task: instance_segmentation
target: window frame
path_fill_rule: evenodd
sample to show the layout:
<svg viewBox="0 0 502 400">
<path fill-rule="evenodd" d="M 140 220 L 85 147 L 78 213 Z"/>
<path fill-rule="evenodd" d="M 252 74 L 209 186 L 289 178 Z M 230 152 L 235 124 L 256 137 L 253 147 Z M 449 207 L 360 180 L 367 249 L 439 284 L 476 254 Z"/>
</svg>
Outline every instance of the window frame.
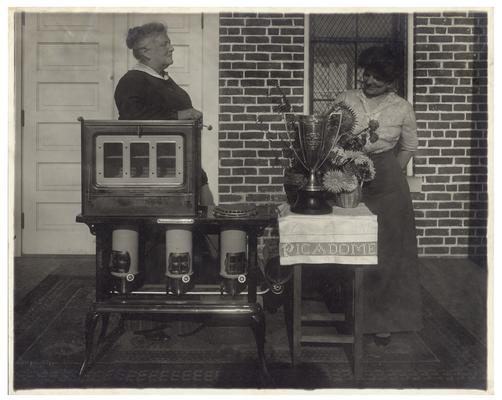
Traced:
<svg viewBox="0 0 502 400">
<path fill-rule="evenodd" d="M 413 39 L 414 17 L 413 13 L 402 14 L 405 24 L 403 46 L 405 61 L 403 84 L 403 96 L 413 105 L 414 87 L 413 81 L 414 77 L 413 68 L 413 49 L 414 43 Z M 306 14 L 304 23 L 305 41 L 305 51 L 304 55 L 305 59 L 304 76 L 304 113 L 311 114 L 313 107 L 313 76 L 312 72 L 313 58 L 313 53 L 311 50 L 311 19 L 312 15 Z M 405 169 L 407 176 L 413 176 L 413 156 Z"/>
</svg>

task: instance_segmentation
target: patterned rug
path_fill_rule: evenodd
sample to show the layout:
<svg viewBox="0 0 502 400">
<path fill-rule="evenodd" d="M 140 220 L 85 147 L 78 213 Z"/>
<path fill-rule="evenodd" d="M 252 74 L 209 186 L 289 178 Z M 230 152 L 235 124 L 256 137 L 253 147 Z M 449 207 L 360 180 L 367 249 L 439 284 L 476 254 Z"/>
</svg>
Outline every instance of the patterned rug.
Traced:
<svg viewBox="0 0 502 400">
<path fill-rule="evenodd" d="M 266 312 L 267 333 L 265 353 L 272 381 L 264 384 L 259 374 L 255 341 L 251 330 L 245 326 L 225 327 L 215 321 L 203 323 L 195 321 L 126 321 L 124 333 L 117 335 L 113 328 L 118 323 L 118 317 L 111 318 L 108 336 L 98 352 L 98 360 L 82 379 L 77 376 L 84 353 L 84 323 L 85 315 L 94 295 L 93 279 L 88 278 L 51 275 L 20 302 L 15 309 L 15 338 L 14 389 L 69 388 L 288 388 L 304 389 L 327 388 L 452 388 L 486 389 L 486 348 L 433 299 L 427 291 L 423 290 L 424 329 L 417 333 L 394 334 L 388 347 L 377 347 L 369 337 L 365 338 L 362 382 L 355 382 L 345 350 L 341 346 L 307 347 L 302 348 L 302 365 L 291 367 L 288 342 L 282 307 Z"/>
</svg>

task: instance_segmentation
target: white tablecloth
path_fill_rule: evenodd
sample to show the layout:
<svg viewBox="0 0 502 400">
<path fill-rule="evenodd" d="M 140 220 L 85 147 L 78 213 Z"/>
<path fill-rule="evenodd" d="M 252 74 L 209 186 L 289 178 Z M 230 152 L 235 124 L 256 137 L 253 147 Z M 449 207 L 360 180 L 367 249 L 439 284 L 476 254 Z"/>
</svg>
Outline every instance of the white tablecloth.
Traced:
<svg viewBox="0 0 502 400">
<path fill-rule="evenodd" d="M 332 214 L 322 215 L 304 215 L 292 213 L 288 204 L 280 204 L 278 217 L 280 239 L 279 248 L 280 261 L 282 265 L 290 265 L 306 263 L 311 264 L 322 264 L 326 263 L 341 264 L 366 265 L 377 264 L 377 235 L 378 229 L 377 216 L 371 213 L 365 205 L 361 203 L 355 208 L 342 208 L 334 206 Z"/>
</svg>

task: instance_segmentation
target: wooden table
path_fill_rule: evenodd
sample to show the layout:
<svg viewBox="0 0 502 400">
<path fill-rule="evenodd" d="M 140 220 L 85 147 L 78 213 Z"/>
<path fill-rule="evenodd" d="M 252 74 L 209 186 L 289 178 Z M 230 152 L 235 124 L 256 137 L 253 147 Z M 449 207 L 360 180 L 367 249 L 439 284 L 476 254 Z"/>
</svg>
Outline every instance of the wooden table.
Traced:
<svg viewBox="0 0 502 400">
<path fill-rule="evenodd" d="M 102 318 L 102 328 L 98 343 L 106 334 L 110 313 L 119 313 L 122 317 L 132 314 L 160 314 L 186 316 L 219 316 L 226 319 L 244 319 L 248 321 L 254 333 L 262 376 L 266 379 L 269 377 L 264 355 L 265 331 L 265 320 L 263 310 L 257 299 L 257 237 L 264 228 L 277 220 L 274 206 L 258 206 L 256 215 L 248 217 L 229 218 L 215 217 L 211 208 L 192 218 L 133 217 L 121 216 L 77 216 L 77 221 L 88 225 L 92 234 L 96 235 L 96 285 L 95 300 L 91 305 L 86 317 L 85 330 L 85 356 L 80 369 L 80 376 L 84 375 L 93 360 L 94 340 L 95 330 L 99 319 Z M 166 287 L 160 285 L 156 292 L 143 289 L 122 295 L 112 289 L 111 275 L 108 268 L 111 251 L 111 236 L 114 225 L 136 225 L 143 229 L 149 226 L 189 224 L 207 231 L 216 232 L 223 228 L 235 227 L 247 231 L 248 245 L 247 294 L 240 300 L 228 295 L 215 296 L 214 292 L 205 297 L 199 293 L 194 297 L 189 292 L 180 297 L 157 291 Z M 146 257 L 147 253 L 139 256 Z M 123 317 L 121 321 L 123 329 Z"/>
<path fill-rule="evenodd" d="M 305 344 L 335 344 L 350 345 L 352 349 L 352 365 L 355 377 L 359 379 L 362 373 L 361 369 L 363 334 L 361 327 L 364 316 L 363 304 L 364 300 L 363 275 L 366 270 L 376 268 L 377 261 L 377 217 L 370 212 L 364 204 L 360 204 L 357 208 L 345 209 L 334 207 L 332 214 L 316 216 L 290 213 L 288 205 L 281 205 L 279 221 L 280 243 L 279 248 L 281 265 L 291 265 L 293 269 L 292 298 L 292 306 L 290 311 L 291 351 L 293 366 L 301 362 L 301 347 Z M 352 306 L 341 315 L 337 313 L 321 312 L 308 313 L 303 310 L 302 293 L 302 269 L 314 265 L 321 265 L 326 268 L 344 269 L 352 271 Z M 350 333 L 338 333 L 313 335 L 304 333 L 307 324 L 345 321 L 351 325 Z"/>
</svg>

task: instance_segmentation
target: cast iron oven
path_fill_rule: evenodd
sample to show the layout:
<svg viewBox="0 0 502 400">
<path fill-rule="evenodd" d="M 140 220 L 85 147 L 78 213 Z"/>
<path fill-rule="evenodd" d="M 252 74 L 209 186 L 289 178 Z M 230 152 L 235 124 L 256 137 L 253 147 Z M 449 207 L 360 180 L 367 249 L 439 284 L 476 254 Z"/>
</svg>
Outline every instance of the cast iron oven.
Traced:
<svg viewBox="0 0 502 400">
<path fill-rule="evenodd" d="M 201 124 L 197 121 L 157 121 L 123 120 L 119 121 L 89 120 L 79 119 L 81 123 L 82 153 L 82 216 L 167 216 L 176 217 L 197 215 L 200 174 L 200 140 Z"/>
</svg>

